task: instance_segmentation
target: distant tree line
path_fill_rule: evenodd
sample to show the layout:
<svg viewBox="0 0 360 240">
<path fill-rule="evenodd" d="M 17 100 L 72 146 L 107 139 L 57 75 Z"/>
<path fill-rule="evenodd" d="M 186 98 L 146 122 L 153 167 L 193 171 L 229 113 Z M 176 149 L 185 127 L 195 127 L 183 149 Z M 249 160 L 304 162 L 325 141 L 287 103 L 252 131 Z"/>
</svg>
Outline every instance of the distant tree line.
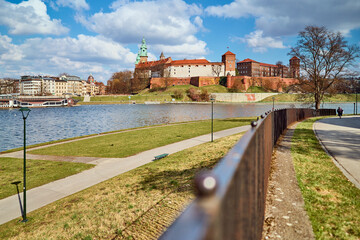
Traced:
<svg viewBox="0 0 360 240">
<path fill-rule="evenodd" d="M 112 77 L 107 81 L 106 92 L 109 94 L 131 94 L 136 93 L 148 87 L 149 87 L 150 81 L 149 77 L 142 78 L 138 76 L 131 71 L 127 70 L 122 71 L 113 73 Z"/>
</svg>

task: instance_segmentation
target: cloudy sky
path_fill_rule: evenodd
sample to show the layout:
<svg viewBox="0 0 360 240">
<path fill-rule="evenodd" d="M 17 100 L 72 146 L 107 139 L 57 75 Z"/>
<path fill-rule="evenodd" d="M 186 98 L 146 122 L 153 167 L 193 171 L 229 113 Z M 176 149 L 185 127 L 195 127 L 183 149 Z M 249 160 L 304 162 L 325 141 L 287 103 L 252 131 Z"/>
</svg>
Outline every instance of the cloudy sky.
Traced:
<svg viewBox="0 0 360 240">
<path fill-rule="evenodd" d="M 32 0 L 26 1 L 0 0 L 0 77 L 19 77 L 26 74 L 37 75 L 57 75 L 64 72 L 86 78 L 91 72 L 96 80 L 106 82 L 113 72 L 134 68 L 134 62 L 143 36 L 146 40 L 148 45 L 149 59 L 156 60 L 161 52 L 175 59 L 205 58 L 211 61 L 220 61 L 222 54 L 229 50 L 236 54 L 237 59 L 251 58 L 258 61 L 275 64 L 279 60 L 287 64 L 289 48 L 296 43 L 298 33 L 308 25 L 326 26 L 330 30 L 342 32 L 350 44 L 360 44 L 360 0 L 226 0 L 222 1 L 208 0 L 154 0 L 150 1 L 110 0 Z"/>
</svg>

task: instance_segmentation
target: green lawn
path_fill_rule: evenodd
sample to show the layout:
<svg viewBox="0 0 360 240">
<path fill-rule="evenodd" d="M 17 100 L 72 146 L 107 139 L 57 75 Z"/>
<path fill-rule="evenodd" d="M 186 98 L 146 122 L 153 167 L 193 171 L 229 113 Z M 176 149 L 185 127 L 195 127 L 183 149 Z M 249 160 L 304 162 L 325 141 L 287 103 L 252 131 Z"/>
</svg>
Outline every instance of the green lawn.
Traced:
<svg viewBox="0 0 360 240">
<path fill-rule="evenodd" d="M 269 97 L 262 100 L 261 102 L 272 102 L 272 97 L 275 97 L 275 102 L 306 102 L 311 103 L 315 100 L 308 94 L 298 94 L 280 93 L 280 94 Z M 325 95 L 324 98 L 324 102 L 328 103 L 333 102 L 355 102 L 356 98 L 355 94 L 336 94 L 334 95 Z"/>
<path fill-rule="evenodd" d="M 292 154 L 297 177 L 305 203 L 305 207 L 310 218 L 316 239 L 360 239 L 360 189 L 356 188 L 342 173 L 334 164 L 329 156 L 324 152 L 315 135 L 312 127 L 316 119 L 309 119 L 299 124 L 296 128 L 292 142 Z"/>
<path fill-rule="evenodd" d="M 247 90 L 246 92 L 249 93 L 266 93 L 270 91 L 266 91 L 264 88 L 256 86 L 250 86 Z"/>
<path fill-rule="evenodd" d="M 30 153 L 35 154 L 65 156 L 78 156 L 101 157 L 110 157 L 114 158 L 119 157 L 126 157 L 151 149 L 187 139 L 209 133 L 211 132 L 211 124 L 210 120 L 178 124 L 166 125 L 128 131 L 117 133 L 118 134 L 105 135 L 94 138 L 81 140 L 75 142 L 71 142 L 36 150 L 29 151 Z M 235 118 L 231 119 L 214 119 L 214 131 L 218 131 L 235 127 L 249 125 L 254 118 Z"/>
<path fill-rule="evenodd" d="M 187 102 L 192 100 L 187 96 L 186 91 L 191 88 L 199 89 L 200 90 L 204 89 L 208 91 L 208 93 L 226 93 L 228 92 L 226 87 L 219 85 L 212 85 L 200 87 L 189 85 L 180 85 L 178 86 L 171 86 L 166 89 L 159 91 L 155 91 L 153 92 L 148 89 L 143 89 L 140 93 L 135 95 L 131 95 L 130 101 L 134 101 L 137 103 L 143 103 L 148 101 L 157 102 L 170 102 L 174 99 L 174 95 L 175 91 L 181 92 L 183 96 L 181 99 L 175 99 L 175 101 L 183 101 Z M 129 103 L 129 95 L 108 95 L 104 96 L 98 95 L 100 96 L 91 97 L 90 103 L 86 103 L 82 102 L 84 97 L 75 97 L 74 99 L 81 101 L 80 104 L 113 103 Z"/>
<path fill-rule="evenodd" d="M 27 189 L 29 189 L 72 175 L 93 167 L 95 165 L 88 164 L 53 161 L 35 160 L 27 159 Z M 11 184 L 11 182 L 18 181 L 23 181 L 23 159 L 11 158 L 0 158 L 0 199 L 16 194 L 16 190 L 15 186 Z M 22 182 L 19 186 L 19 190 L 22 191 Z"/>
<path fill-rule="evenodd" d="M 16 219 L 0 226 L 0 239 L 126 239 L 146 239 L 151 238 L 156 239 L 166 227 L 170 225 L 187 204 L 194 198 L 192 184 L 192 180 L 196 172 L 204 168 L 212 168 L 240 138 L 242 134 L 232 136 L 216 140 L 212 143 L 207 143 L 172 154 L 165 158 L 147 164 L 60 200 L 27 214 L 29 221 L 25 223 L 21 223 Z"/>
</svg>

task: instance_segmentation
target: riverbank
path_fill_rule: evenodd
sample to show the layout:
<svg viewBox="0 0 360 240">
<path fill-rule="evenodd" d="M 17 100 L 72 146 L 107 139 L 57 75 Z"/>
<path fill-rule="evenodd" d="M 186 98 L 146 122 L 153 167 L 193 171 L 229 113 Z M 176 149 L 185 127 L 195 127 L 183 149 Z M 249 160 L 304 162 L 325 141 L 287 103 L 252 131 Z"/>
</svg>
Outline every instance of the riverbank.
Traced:
<svg viewBox="0 0 360 240">
<path fill-rule="evenodd" d="M 31 184 L 28 189 L 80 172 L 85 169 L 91 168 L 91 166 L 86 166 L 60 162 L 75 162 L 97 164 L 99 158 L 121 158 L 131 156 L 155 148 L 188 139 L 205 134 L 210 133 L 210 121 L 198 121 L 194 122 L 188 122 L 154 126 L 116 131 L 93 135 L 61 140 L 62 141 L 49 142 L 27 147 L 27 157 L 30 163 L 29 167 L 31 172 L 35 171 L 40 168 L 42 173 L 41 175 L 31 175 Z M 10 184 L 4 184 L 17 180 L 15 176 L 21 176 L 21 159 L 23 155 L 22 148 L 10 150 L 0 153 L 0 162 L 7 162 L 3 165 L 2 179 L 4 183 L 0 193 L 0 199 L 9 196 L 14 193 L 14 187 Z M 232 118 L 228 119 L 214 119 L 214 132 L 244 126 L 249 126 L 250 122 L 256 118 Z M 59 166 L 59 171 L 56 175 L 52 173 L 52 166 Z M 75 171 L 66 171 L 70 164 Z M 46 164 L 47 161 L 38 161 L 41 160 L 59 161 Z M 138 139 L 142 139 L 141 144 Z M 34 166 L 39 164 L 39 168 Z M 64 172 L 68 172 L 67 176 Z"/>
<path fill-rule="evenodd" d="M 89 102 L 84 102 L 82 97 L 74 98 L 79 102 L 76 104 L 83 105 L 110 104 L 145 104 L 158 103 L 162 104 L 175 103 L 202 103 L 197 101 L 192 101 L 186 94 L 184 89 L 182 93 L 182 98 L 175 98 L 174 92 L 178 89 L 170 89 L 164 92 L 156 92 L 152 93 L 146 92 L 135 95 L 117 95 L 97 96 L 91 97 Z M 273 93 L 231 93 L 219 91 L 213 92 L 214 93 L 226 94 L 230 96 L 226 97 L 223 97 L 221 101 L 217 101 L 215 97 L 215 102 L 220 103 L 273 103 L 271 102 L 280 103 L 313 103 L 313 98 L 308 94 Z M 356 94 L 335 94 L 333 95 L 325 95 L 323 103 L 356 103 Z M 264 94 L 269 94 L 272 96 L 256 99 L 255 94 L 261 95 Z M 239 95 L 241 94 L 245 95 L 242 97 L 230 97 L 233 95 Z M 227 102 L 226 99 L 232 99 Z M 209 92 L 210 96 L 211 92 Z"/>
<path fill-rule="evenodd" d="M 149 237 L 155 239 L 183 208 L 193 197 L 191 182 L 194 173 L 204 167 L 211 168 L 231 147 L 239 139 L 240 135 L 234 136 L 217 140 L 213 143 L 208 143 L 170 155 L 163 159 L 155 161 L 126 173 L 117 176 L 109 180 L 53 203 L 45 207 L 28 214 L 30 220 L 25 225 L 15 221 L 0 225 L 0 238 L 22 239 L 26 237 L 31 238 L 75 238 L 90 239 L 97 238 L 101 239 L 114 238 L 140 238 Z M 353 188 L 346 179 L 341 178 L 338 171 L 331 161 L 324 160 L 326 155 L 313 135 L 312 126 L 313 120 L 309 120 L 296 129 L 292 142 L 295 147 L 295 157 L 300 165 L 295 168 L 301 173 L 302 189 L 310 198 L 305 200 L 309 202 L 309 209 L 316 212 L 314 224 L 318 227 L 316 235 L 320 234 L 321 238 L 330 239 L 334 236 L 339 236 L 350 239 L 355 239 L 359 234 L 357 226 L 353 221 L 357 219 L 359 208 L 352 203 L 358 194 L 346 193 Z M 326 179 L 330 177 L 324 185 L 319 185 L 317 179 Z M 316 196 L 316 208 L 312 207 L 314 196 Z M 333 203 L 340 206 L 333 208 Z"/>
<path fill-rule="evenodd" d="M 157 161 L 153 161 L 153 154 L 149 154 L 150 160 L 148 164 L 117 176 L 104 182 L 60 200 L 28 214 L 29 220 L 26 224 L 26 232 L 23 225 L 14 220 L 0 226 L 0 238 L 8 238 L 21 239 L 25 236 L 31 238 L 62 237 L 66 239 L 73 238 L 91 238 L 108 239 L 116 236 L 120 237 L 124 234 L 128 235 L 145 234 L 138 229 L 147 226 L 154 226 L 147 229 L 148 233 L 159 234 L 163 231 L 163 227 L 169 225 L 183 207 L 193 196 L 191 182 L 194 174 L 202 168 L 210 168 L 228 151 L 241 135 L 237 135 L 218 140 L 216 132 L 214 142 L 202 143 L 210 140 L 209 134 L 203 139 L 194 140 L 191 144 L 202 145 L 172 154 L 165 158 Z M 113 173 L 120 169 L 113 160 L 108 160 L 94 168 L 94 172 L 104 180 L 104 177 L 111 178 Z M 68 180 L 68 183 L 56 190 L 59 194 L 62 188 L 71 188 L 72 184 L 87 182 L 82 178 L 81 182 Z M 163 212 L 161 219 L 162 225 L 156 224 L 153 220 L 159 220 L 158 212 Z M 107 165 L 108 171 L 101 171 L 95 168 Z M 29 190 L 28 199 L 34 198 L 37 194 L 32 197 Z M 141 162 L 147 159 L 142 155 Z M 233 131 L 227 132 L 231 134 L 236 133 Z M 93 181 L 94 177 L 87 179 Z M 171 154 L 172 148 L 168 147 Z M 125 166 L 129 164 L 124 162 Z"/>
</svg>

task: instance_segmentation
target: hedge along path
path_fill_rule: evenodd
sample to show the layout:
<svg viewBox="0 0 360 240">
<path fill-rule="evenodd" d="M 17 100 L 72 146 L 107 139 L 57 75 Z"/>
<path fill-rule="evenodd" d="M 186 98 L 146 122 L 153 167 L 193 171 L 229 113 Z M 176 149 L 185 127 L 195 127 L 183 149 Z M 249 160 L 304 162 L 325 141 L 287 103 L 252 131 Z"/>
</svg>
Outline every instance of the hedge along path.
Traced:
<svg viewBox="0 0 360 240">
<path fill-rule="evenodd" d="M 239 134 L 223 138 L 175 153 L 165 158 L 150 163 L 125 173 L 41 208 L 28 214 L 29 220 L 26 224 L 20 224 L 15 220 L 0 226 L 0 239 L 85 239 L 121 239 L 125 238 L 146 239 L 156 239 L 183 209 L 188 202 L 194 198 L 191 183 L 195 173 L 203 168 L 212 168 L 240 138 L 243 134 Z"/>
</svg>

